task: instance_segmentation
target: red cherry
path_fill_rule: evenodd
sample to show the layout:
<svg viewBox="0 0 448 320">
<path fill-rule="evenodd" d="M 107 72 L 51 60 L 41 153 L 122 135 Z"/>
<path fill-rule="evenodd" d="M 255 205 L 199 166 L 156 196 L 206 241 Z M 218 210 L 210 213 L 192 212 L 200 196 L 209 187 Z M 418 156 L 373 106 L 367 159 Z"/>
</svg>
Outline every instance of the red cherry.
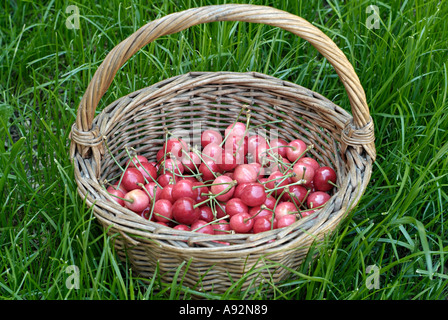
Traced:
<svg viewBox="0 0 448 320">
<path fill-rule="evenodd" d="M 191 231 L 207 234 L 214 234 L 214 230 L 212 225 L 207 222 L 203 220 L 197 220 L 191 224 Z"/>
<path fill-rule="evenodd" d="M 252 228 L 253 227 L 254 221 L 248 213 L 240 213 L 236 214 L 230 218 L 230 228 L 236 232 L 237 233 L 245 233 L 249 232 Z"/>
<path fill-rule="evenodd" d="M 288 188 L 288 186 L 291 182 L 291 178 L 288 176 L 279 171 L 276 171 L 269 175 L 268 180 L 265 185 L 267 189 L 272 189 L 276 188 L 274 195 L 278 195 L 282 193 L 282 192 L 285 187 Z"/>
<path fill-rule="evenodd" d="M 208 222 L 210 222 L 214 220 L 214 216 L 211 208 L 207 205 L 203 205 L 198 207 L 199 209 L 199 217 L 198 219 Z"/>
<path fill-rule="evenodd" d="M 219 218 L 224 218 L 222 217 L 226 216 L 226 204 L 224 203 L 219 203 L 219 206 L 217 203 L 215 206 L 216 214 L 216 218 L 221 219 Z"/>
<path fill-rule="evenodd" d="M 244 203 L 243 203 L 241 199 L 237 198 L 232 198 L 226 202 L 226 213 L 230 216 L 232 216 L 238 213 L 245 212 L 249 212 L 249 210 L 248 206 Z"/>
<path fill-rule="evenodd" d="M 287 157 L 287 150 L 288 142 L 283 139 L 277 138 L 279 139 L 272 139 L 269 144 L 270 144 L 271 152 L 279 154 L 280 156 L 284 158 Z"/>
<path fill-rule="evenodd" d="M 321 191 L 317 191 L 310 193 L 306 200 L 308 208 L 316 208 L 321 206 L 325 204 L 331 197 L 328 193 Z"/>
<path fill-rule="evenodd" d="M 327 166 L 324 166 L 319 168 L 315 171 L 314 178 L 314 187 L 319 191 L 329 191 L 333 189 L 333 184 L 335 184 L 337 178 L 336 173 L 332 168 Z"/>
<path fill-rule="evenodd" d="M 244 136 L 246 133 L 246 126 L 244 123 L 240 122 L 236 122 L 231 124 L 225 129 L 225 137 L 229 137 L 232 135 L 240 136 Z"/>
<path fill-rule="evenodd" d="M 202 157 L 204 161 L 209 160 L 213 160 L 217 163 L 221 161 L 221 156 L 224 150 L 221 146 L 215 143 L 211 143 L 204 147 L 204 148 L 202 152 Z"/>
<path fill-rule="evenodd" d="M 129 191 L 127 190 L 123 187 L 123 184 L 120 184 L 120 186 L 117 185 L 121 182 L 120 181 L 116 181 L 118 182 L 114 183 L 112 187 L 117 190 L 119 190 L 125 194 Z"/>
<path fill-rule="evenodd" d="M 239 184 L 251 182 L 256 182 L 258 174 L 254 167 L 252 165 L 248 164 L 239 164 L 234 170 L 234 178 L 238 183 Z"/>
<path fill-rule="evenodd" d="M 275 206 L 277 201 L 271 194 L 271 196 L 267 196 L 266 201 L 265 200 L 264 204 L 267 208 L 273 210 Z"/>
<path fill-rule="evenodd" d="M 218 146 L 222 141 L 223 139 L 221 134 L 219 131 L 210 129 L 206 129 L 208 130 L 203 131 L 201 135 L 201 144 L 202 148 L 206 147 L 208 144 L 213 143 L 217 144 Z"/>
<path fill-rule="evenodd" d="M 255 162 L 259 163 L 258 159 L 261 152 L 265 152 L 268 147 L 266 139 L 260 135 L 253 135 L 248 138 L 248 153 L 252 155 L 254 159 Z"/>
<path fill-rule="evenodd" d="M 285 201 L 278 204 L 275 209 L 275 217 L 279 220 L 282 216 L 286 215 L 290 215 L 295 213 L 296 211 L 297 213 L 297 209 L 293 203 L 288 201 Z"/>
<path fill-rule="evenodd" d="M 119 189 L 114 187 L 115 186 L 108 186 L 106 190 L 111 196 L 114 202 L 115 202 L 121 206 L 123 207 L 125 206 L 125 202 L 123 199 L 119 199 L 122 198 L 124 198 L 125 194 L 124 192 Z M 117 197 L 115 196 L 119 196 Z"/>
<path fill-rule="evenodd" d="M 246 204 L 246 205 L 251 207 L 258 206 L 262 204 L 266 201 L 266 194 L 264 186 L 258 183 L 252 183 L 244 188 L 244 191 L 241 196 L 241 201 Z"/>
<path fill-rule="evenodd" d="M 193 187 L 195 192 L 195 196 L 194 201 L 195 199 L 197 203 L 205 201 L 208 197 L 207 195 L 209 192 L 209 188 L 201 182 L 193 182 Z"/>
<path fill-rule="evenodd" d="M 162 188 L 158 186 L 155 182 L 150 182 L 146 184 L 145 183 L 144 188 L 149 194 L 150 199 L 153 200 L 158 201 L 156 200 L 160 199 L 160 195 L 162 191 Z"/>
<path fill-rule="evenodd" d="M 211 181 L 215 179 L 215 174 L 220 173 L 222 173 L 222 171 L 216 162 L 212 160 L 208 160 L 204 159 L 204 161 L 200 164 L 199 168 L 199 172 L 203 175 L 202 176 L 203 181 Z"/>
<path fill-rule="evenodd" d="M 282 198 L 285 201 L 289 201 L 294 203 L 298 206 L 305 205 L 304 201 L 306 196 L 307 196 L 308 191 L 304 186 L 300 185 L 290 185 L 287 192 L 285 192 Z"/>
<path fill-rule="evenodd" d="M 188 172 L 197 172 L 199 166 L 201 162 L 199 155 L 193 152 L 190 152 L 182 158 L 181 162 L 184 167 L 184 169 Z"/>
<path fill-rule="evenodd" d="M 227 138 L 225 142 L 224 149 L 233 153 L 236 155 L 237 160 L 241 160 L 237 163 L 243 163 L 242 158 L 243 160 L 244 156 L 248 153 L 248 145 L 247 143 L 248 139 L 247 135 L 243 136 L 244 135 L 232 135 Z"/>
<path fill-rule="evenodd" d="M 241 198 L 241 193 L 242 195 L 243 190 L 246 186 L 250 184 L 251 183 L 240 183 L 242 184 L 237 184 L 237 187 L 236 185 L 233 197 L 236 198 Z"/>
<path fill-rule="evenodd" d="M 222 171 L 230 171 L 232 170 L 238 165 L 236 157 L 232 154 L 234 153 L 229 150 L 224 150 L 221 154 L 221 158 L 219 162 L 218 161 L 218 165 Z"/>
<path fill-rule="evenodd" d="M 174 184 L 172 191 L 172 197 L 175 202 L 178 199 L 183 197 L 187 197 L 191 198 L 195 200 L 197 196 L 197 192 L 193 188 L 194 184 L 192 181 L 183 179 Z"/>
<path fill-rule="evenodd" d="M 281 228 L 286 227 L 292 224 L 297 221 L 297 220 L 296 216 L 292 214 L 287 214 L 289 215 L 285 215 L 279 218 L 277 222 L 277 228 Z"/>
<path fill-rule="evenodd" d="M 179 224 L 173 227 L 173 228 L 177 230 L 187 231 L 191 231 L 191 230 L 190 226 L 188 226 L 184 224 Z"/>
<path fill-rule="evenodd" d="M 159 199 L 154 203 L 153 214 L 154 212 L 154 217 L 156 221 L 164 222 L 168 223 L 169 221 L 173 219 L 172 208 L 172 204 L 169 200 L 163 199 Z"/>
<path fill-rule="evenodd" d="M 252 166 L 253 166 L 255 170 L 257 173 L 257 179 L 261 178 L 265 173 L 265 168 L 261 166 L 261 164 L 257 162 L 252 162 L 248 164 Z"/>
<path fill-rule="evenodd" d="M 157 179 L 157 171 L 156 167 L 152 164 L 148 162 L 142 162 L 141 165 L 139 164 L 136 165 L 136 168 L 141 172 L 143 176 L 146 180 L 145 181 L 149 182 L 153 181 Z"/>
<path fill-rule="evenodd" d="M 309 157 L 302 157 L 296 162 L 299 163 L 304 164 L 313 167 L 314 171 L 316 171 L 320 166 L 318 162 L 313 158 Z"/>
<path fill-rule="evenodd" d="M 288 144 L 287 153 L 287 157 L 289 161 L 293 162 L 304 155 L 304 153 L 307 147 L 305 143 L 301 140 L 297 139 L 292 141 Z"/>
<path fill-rule="evenodd" d="M 295 175 L 291 177 L 292 182 L 297 182 L 302 179 L 305 180 L 304 186 L 311 187 L 311 184 L 313 180 L 315 172 L 312 166 L 300 163 L 296 163 L 293 167 L 293 171 Z"/>
<path fill-rule="evenodd" d="M 166 160 L 162 162 L 162 166 L 163 170 L 173 173 L 180 175 L 184 173 L 185 169 L 182 163 L 177 159 L 169 158 L 171 159 L 166 159 Z"/>
<path fill-rule="evenodd" d="M 267 231 L 272 230 L 277 228 L 278 224 L 277 219 L 273 218 L 275 219 L 272 220 L 266 217 L 263 217 L 255 219 L 253 227 L 253 231 L 254 233 L 258 233 Z"/>
<path fill-rule="evenodd" d="M 177 159 L 182 159 L 184 156 L 183 151 L 188 151 L 188 147 L 186 142 L 183 140 L 179 138 L 171 138 L 167 140 L 167 141 L 163 146 L 162 148 L 167 154 L 170 153 L 172 157 L 179 158 Z"/>
<path fill-rule="evenodd" d="M 235 187 L 234 186 L 235 184 L 231 177 L 221 175 L 214 180 L 212 185 L 210 188 L 211 193 L 215 195 L 217 200 L 222 201 L 227 201 L 233 196 Z"/>
<path fill-rule="evenodd" d="M 174 185 L 175 184 L 169 184 L 165 186 L 160 193 L 160 195 L 159 199 L 164 199 L 169 201 L 172 203 L 174 203 L 174 200 L 172 196 L 172 192 Z"/>
<path fill-rule="evenodd" d="M 128 200 L 130 201 L 125 201 L 125 206 L 129 209 L 137 213 L 142 211 L 149 206 L 150 200 L 148 196 L 143 190 L 139 189 L 134 189 L 125 194 L 124 199 Z"/>
<path fill-rule="evenodd" d="M 173 218 L 181 224 L 191 225 L 195 221 L 199 218 L 199 209 L 194 207 L 195 203 L 193 199 L 186 197 L 183 198 L 177 199 L 174 203 L 172 207 Z"/>
<path fill-rule="evenodd" d="M 121 183 L 126 190 L 130 191 L 135 189 L 139 189 L 143 188 L 139 185 L 146 183 L 142 174 L 138 169 L 134 167 L 130 167 L 125 170 L 122 177 Z"/>
<path fill-rule="evenodd" d="M 165 150 L 162 148 L 163 149 L 159 149 L 156 155 L 157 164 L 158 163 L 159 163 L 165 159 L 171 158 L 169 154 L 165 154 Z"/>
<path fill-rule="evenodd" d="M 169 184 L 173 184 L 179 181 L 179 177 L 173 174 L 174 173 L 166 172 L 168 173 L 163 173 L 158 176 L 157 180 L 158 184 L 162 187 L 164 187 Z"/>
<path fill-rule="evenodd" d="M 129 167 L 136 167 L 140 165 L 140 163 L 148 163 L 148 159 L 145 157 L 141 155 L 135 155 L 135 156 L 128 160 L 127 159 L 126 165 Z"/>
<path fill-rule="evenodd" d="M 249 214 L 255 219 L 257 219 L 265 217 L 270 218 L 274 217 L 274 212 L 265 208 L 263 208 L 260 206 L 255 206 L 257 207 L 253 207 L 249 210 Z"/>
<path fill-rule="evenodd" d="M 230 234 L 231 229 L 230 224 L 227 220 L 221 220 L 212 224 L 214 230 L 214 234 L 216 235 L 223 234 Z"/>
</svg>

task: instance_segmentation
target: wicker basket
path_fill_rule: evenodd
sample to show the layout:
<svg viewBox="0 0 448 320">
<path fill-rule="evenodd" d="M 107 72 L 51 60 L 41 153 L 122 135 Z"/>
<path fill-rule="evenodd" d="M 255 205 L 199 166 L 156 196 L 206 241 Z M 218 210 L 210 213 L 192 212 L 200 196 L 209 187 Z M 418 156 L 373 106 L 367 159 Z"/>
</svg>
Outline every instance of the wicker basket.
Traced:
<svg viewBox="0 0 448 320">
<path fill-rule="evenodd" d="M 323 33 L 311 24 L 298 16 L 266 6 L 228 4 L 195 8 L 171 14 L 148 23 L 115 47 L 107 56 L 94 75 L 80 103 L 76 121 L 72 127 L 70 155 L 73 163 L 79 193 L 89 206 L 93 206 L 95 216 L 112 238 L 119 257 L 130 260 L 133 270 L 141 276 L 150 279 L 157 268 L 162 279 L 168 282 L 181 278 L 184 285 L 221 294 L 237 282 L 243 289 L 267 279 L 278 283 L 302 262 L 312 244 L 321 241 L 326 234 L 333 231 L 352 208 L 358 203 L 368 184 L 376 154 L 373 125 L 363 89 L 352 66 L 339 48 Z M 128 158 L 125 147 L 131 147 L 144 156 L 155 159 L 156 153 L 164 142 L 165 130 L 183 129 L 192 130 L 194 121 L 201 121 L 202 126 L 223 129 L 235 120 L 243 105 L 251 110 L 251 123 L 256 125 L 266 123 L 266 130 L 275 129 L 281 138 L 288 140 L 299 138 L 316 146 L 309 153 L 321 162 L 334 168 L 338 176 L 338 187 L 326 205 L 315 214 L 299 220 L 289 227 L 256 234 L 205 235 L 193 232 L 175 230 L 144 219 L 129 210 L 114 204 L 102 186 L 104 181 L 119 174 L 111 154 L 123 164 Z M 308 41 L 332 64 L 344 86 L 350 100 L 352 115 L 323 96 L 298 85 L 259 73 L 209 72 L 193 72 L 168 79 L 122 97 L 109 105 L 95 118 L 95 111 L 100 100 L 110 85 L 117 71 L 141 48 L 159 37 L 178 32 L 195 25 L 215 21 L 237 21 L 266 24 L 284 29 Z M 224 245 L 219 241 L 226 241 L 231 245 Z M 273 122 L 281 119 L 281 124 Z"/>
</svg>

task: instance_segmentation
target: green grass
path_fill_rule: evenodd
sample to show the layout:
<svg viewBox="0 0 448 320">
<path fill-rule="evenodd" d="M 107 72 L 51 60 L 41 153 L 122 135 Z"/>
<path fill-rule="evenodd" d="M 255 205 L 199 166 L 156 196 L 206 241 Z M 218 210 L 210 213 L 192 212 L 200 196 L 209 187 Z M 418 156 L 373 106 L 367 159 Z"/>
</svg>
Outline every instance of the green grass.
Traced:
<svg viewBox="0 0 448 320">
<path fill-rule="evenodd" d="M 353 64 L 366 92 L 375 127 L 378 156 L 369 186 L 360 203 L 322 247 L 312 250 L 320 256 L 294 271 L 292 278 L 274 287 L 273 299 L 368 299 L 445 299 L 448 295 L 448 63 L 448 7 L 440 1 L 349 1 L 259 1 L 250 3 L 269 5 L 294 13 L 310 21 L 332 38 Z M 49 1 L 3 1 L 0 5 L 0 236 L 0 299 L 176 299 L 190 296 L 189 289 L 161 281 L 156 275 L 149 284 L 132 275 L 129 264 L 117 259 L 110 241 L 94 218 L 93 214 L 78 195 L 68 154 L 69 133 L 76 116 L 76 108 L 95 70 L 113 47 L 149 20 L 183 9 L 215 3 L 211 1 Z M 304 41 L 286 32 L 266 26 L 230 22 L 196 26 L 179 34 L 163 37 L 144 48 L 127 63 L 117 75 L 97 110 L 123 95 L 166 78 L 190 71 L 259 71 L 299 84 L 321 93 L 349 111 L 349 102 L 342 85 L 329 63 Z M 262 287 L 243 293 L 236 282 L 233 290 L 221 296 L 206 292 L 205 298 L 263 299 L 268 295 Z M 68 5 L 76 5 L 80 11 L 80 29 L 70 29 L 65 26 Z M 378 5 L 381 19 L 378 30 L 366 27 L 368 5 Z M 67 266 L 78 266 L 80 287 L 69 289 Z M 379 288 L 368 287 L 368 266 L 378 266 Z"/>
</svg>

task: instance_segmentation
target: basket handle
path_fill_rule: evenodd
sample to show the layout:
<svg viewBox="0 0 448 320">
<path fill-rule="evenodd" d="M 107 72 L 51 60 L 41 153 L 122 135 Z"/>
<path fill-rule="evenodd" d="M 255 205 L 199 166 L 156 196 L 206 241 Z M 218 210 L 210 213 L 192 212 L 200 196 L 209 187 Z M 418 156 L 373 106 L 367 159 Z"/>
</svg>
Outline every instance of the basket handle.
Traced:
<svg viewBox="0 0 448 320">
<path fill-rule="evenodd" d="M 95 111 L 100 100 L 111 84 L 115 75 L 125 62 L 143 47 L 161 36 L 176 33 L 195 25 L 219 21 L 237 21 L 266 24 L 284 29 L 306 40 L 318 50 L 330 63 L 334 68 L 345 88 L 349 98 L 353 118 L 346 126 L 342 133 L 342 142 L 343 154 L 348 145 L 354 147 L 361 153 L 363 148 L 374 161 L 376 154 L 374 143 L 374 136 L 373 123 L 366 100 L 365 92 L 353 67 L 344 54 L 330 38 L 306 20 L 293 14 L 272 7 L 246 4 L 226 4 L 224 5 L 213 5 L 195 8 L 173 13 L 148 23 L 139 29 L 112 49 L 94 74 L 78 107 L 76 121 L 72 128 L 71 137 L 78 146 L 81 156 L 85 157 L 90 149 L 102 148 L 101 137 L 98 129 L 92 128 Z M 95 157 L 99 156 L 97 151 Z"/>
</svg>

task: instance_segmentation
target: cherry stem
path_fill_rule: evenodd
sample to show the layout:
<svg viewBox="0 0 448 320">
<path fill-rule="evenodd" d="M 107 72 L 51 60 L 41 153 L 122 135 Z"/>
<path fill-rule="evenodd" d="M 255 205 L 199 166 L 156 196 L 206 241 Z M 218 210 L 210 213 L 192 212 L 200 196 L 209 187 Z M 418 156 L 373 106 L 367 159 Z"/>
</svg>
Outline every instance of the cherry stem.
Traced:
<svg viewBox="0 0 448 320">
<path fill-rule="evenodd" d="M 194 205 L 193 207 L 196 208 L 210 201 L 215 199 L 218 196 L 226 193 L 232 188 L 235 186 L 235 183 L 231 182 L 225 184 L 230 184 L 229 186 L 220 192 L 216 194 L 209 194 L 209 198 L 205 200 Z"/>
<path fill-rule="evenodd" d="M 158 187 L 162 188 L 161 186 L 152 176 L 142 164 L 138 158 L 139 157 L 135 157 L 135 158 L 140 165 L 140 166 L 151 179 L 154 182 L 158 185 Z M 133 162 L 132 157 L 128 150 L 127 151 L 127 147 L 125 147 L 125 149 L 128 155 L 131 160 L 130 162 Z M 145 182 L 148 183 L 149 183 L 148 179 L 144 176 Z"/>
<path fill-rule="evenodd" d="M 161 217 L 176 224 L 180 224 L 178 221 L 171 219 L 163 215 L 156 212 L 154 212 L 154 215 Z"/>
<path fill-rule="evenodd" d="M 222 217 L 211 221 L 192 230 L 190 231 L 194 232 L 208 225 L 210 225 L 218 221 L 229 218 L 230 216 L 228 215 L 226 215 Z"/>
<path fill-rule="evenodd" d="M 110 196 L 115 197 L 124 201 L 131 203 L 135 202 L 134 201 L 133 199 L 126 199 L 117 195 L 111 193 L 107 191 L 107 190 L 103 184 L 103 188 L 105 189 L 106 193 L 108 193 Z"/>
<path fill-rule="evenodd" d="M 333 186 L 337 188 L 339 188 L 339 186 L 332 181 L 330 180 L 329 180 L 326 182 Z"/>
</svg>

